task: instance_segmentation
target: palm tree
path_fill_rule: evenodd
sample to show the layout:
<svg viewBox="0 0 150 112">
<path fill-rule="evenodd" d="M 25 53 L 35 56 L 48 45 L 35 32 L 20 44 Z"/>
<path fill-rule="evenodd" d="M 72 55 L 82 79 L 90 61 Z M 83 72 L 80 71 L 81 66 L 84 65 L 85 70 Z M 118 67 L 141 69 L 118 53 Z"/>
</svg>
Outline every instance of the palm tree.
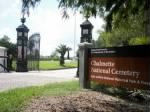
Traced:
<svg viewBox="0 0 150 112">
<path fill-rule="evenodd" d="M 65 59 L 64 58 L 65 52 L 66 54 L 67 49 L 66 45 L 62 44 L 60 44 L 56 50 L 60 55 L 60 65 L 64 65 L 65 64 L 65 60 L 64 62 Z"/>
<path fill-rule="evenodd" d="M 68 51 L 67 59 L 70 59 L 70 51 L 73 49 L 69 47 L 67 47 L 67 53 Z"/>
<path fill-rule="evenodd" d="M 42 0 L 22 0 L 22 9 L 23 17 L 25 14 L 29 15 L 29 14 L 30 9 L 29 11 L 30 7 L 34 7 L 33 8 L 37 5 L 36 4 L 40 2 Z"/>
</svg>

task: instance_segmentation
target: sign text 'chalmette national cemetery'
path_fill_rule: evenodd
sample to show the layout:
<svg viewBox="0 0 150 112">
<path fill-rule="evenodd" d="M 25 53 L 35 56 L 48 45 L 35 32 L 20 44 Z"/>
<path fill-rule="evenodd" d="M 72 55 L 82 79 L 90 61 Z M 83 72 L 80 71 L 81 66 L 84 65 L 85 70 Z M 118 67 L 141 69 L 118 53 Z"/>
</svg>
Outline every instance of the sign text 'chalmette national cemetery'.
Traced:
<svg viewBox="0 0 150 112">
<path fill-rule="evenodd" d="M 137 46 L 130 46 L 120 47 L 100 48 L 95 48 L 89 49 L 88 54 L 89 54 L 88 63 L 88 74 L 91 81 L 95 81 L 101 84 L 111 85 L 120 87 L 133 88 L 142 89 L 146 89 L 150 90 L 150 45 L 141 45 Z"/>
</svg>

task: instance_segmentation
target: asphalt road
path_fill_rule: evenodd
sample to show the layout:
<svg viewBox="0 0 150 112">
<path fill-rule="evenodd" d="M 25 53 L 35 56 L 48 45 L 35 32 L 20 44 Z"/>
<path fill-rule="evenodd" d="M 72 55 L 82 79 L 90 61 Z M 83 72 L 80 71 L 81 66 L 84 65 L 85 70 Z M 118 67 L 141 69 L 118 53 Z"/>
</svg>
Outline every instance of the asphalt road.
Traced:
<svg viewBox="0 0 150 112">
<path fill-rule="evenodd" d="M 64 70 L 60 70 L 44 71 L 32 71 L 21 73 L 17 72 L 16 74 L 16 72 L 8 73 L 0 73 L 0 91 L 5 91 L 5 90 L 17 88 L 29 86 L 44 85 L 44 84 L 57 82 L 73 80 L 73 79 L 77 79 L 75 78 L 76 74 L 76 70 L 78 69 L 66 69 Z"/>
</svg>

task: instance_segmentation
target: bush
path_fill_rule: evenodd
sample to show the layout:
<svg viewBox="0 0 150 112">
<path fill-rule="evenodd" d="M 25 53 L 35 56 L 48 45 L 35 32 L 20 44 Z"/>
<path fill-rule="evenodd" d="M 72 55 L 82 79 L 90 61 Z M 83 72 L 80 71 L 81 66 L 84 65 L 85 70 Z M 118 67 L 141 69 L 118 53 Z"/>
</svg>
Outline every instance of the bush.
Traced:
<svg viewBox="0 0 150 112">
<path fill-rule="evenodd" d="M 129 42 L 129 45 L 141 45 L 150 44 L 150 39 L 147 37 L 138 37 L 134 38 L 131 38 Z"/>
</svg>

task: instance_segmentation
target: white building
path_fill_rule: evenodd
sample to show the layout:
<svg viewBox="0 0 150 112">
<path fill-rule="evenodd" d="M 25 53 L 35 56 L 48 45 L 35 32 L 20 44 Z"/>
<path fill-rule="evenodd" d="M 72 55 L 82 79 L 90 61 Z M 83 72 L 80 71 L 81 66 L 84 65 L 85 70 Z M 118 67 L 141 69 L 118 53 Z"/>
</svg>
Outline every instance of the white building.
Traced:
<svg viewBox="0 0 150 112">
<path fill-rule="evenodd" d="M 7 48 L 3 47 L 0 46 L 0 72 L 6 72 L 6 68 L 5 70 L 4 67 L 7 67 Z"/>
</svg>

